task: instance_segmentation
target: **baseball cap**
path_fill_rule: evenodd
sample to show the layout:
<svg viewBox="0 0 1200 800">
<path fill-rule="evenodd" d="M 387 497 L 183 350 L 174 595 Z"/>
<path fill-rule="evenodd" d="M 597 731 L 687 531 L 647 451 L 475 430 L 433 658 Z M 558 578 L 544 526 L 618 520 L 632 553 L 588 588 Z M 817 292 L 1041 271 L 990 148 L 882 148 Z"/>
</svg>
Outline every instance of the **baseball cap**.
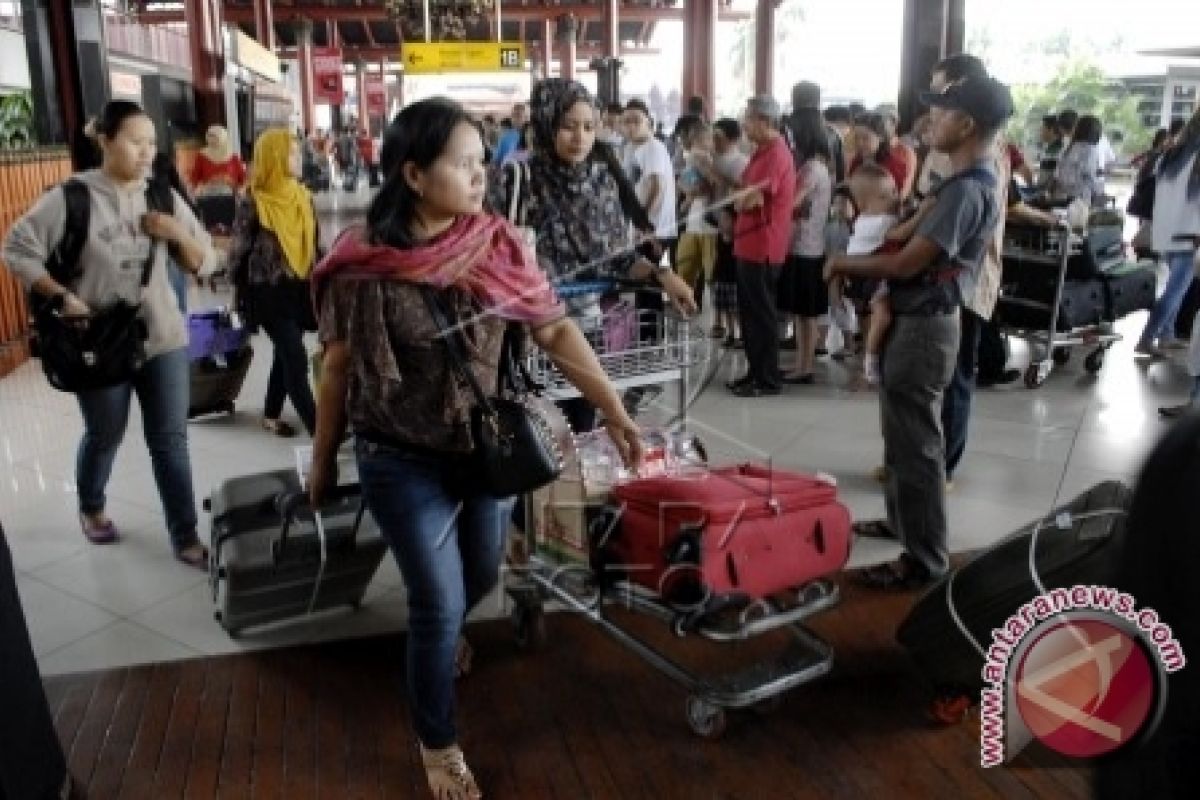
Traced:
<svg viewBox="0 0 1200 800">
<path fill-rule="evenodd" d="M 782 111 L 778 102 L 772 97 L 768 95 L 759 95 L 752 98 L 748 101 L 748 106 L 749 110 L 756 114 L 773 122 L 778 122 L 782 116 Z"/>
<path fill-rule="evenodd" d="M 995 79 L 985 75 L 971 75 L 947 87 L 942 93 L 928 92 L 922 93 L 921 100 L 925 105 L 964 112 L 986 129 L 996 129 L 1014 114 L 1013 100 L 1009 88 Z"/>
</svg>

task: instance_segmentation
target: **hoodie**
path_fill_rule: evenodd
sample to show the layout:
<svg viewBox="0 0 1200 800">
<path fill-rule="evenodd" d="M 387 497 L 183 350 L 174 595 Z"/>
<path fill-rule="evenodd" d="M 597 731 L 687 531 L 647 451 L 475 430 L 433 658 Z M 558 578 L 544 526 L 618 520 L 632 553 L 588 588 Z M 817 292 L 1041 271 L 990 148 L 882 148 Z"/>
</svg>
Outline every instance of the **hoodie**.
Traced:
<svg viewBox="0 0 1200 800">
<path fill-rule="evenodd" d="M 150 280 L 144 292 L 140 285 L 142 273 L 153 242 L 141 229 L 141 219 L 147 211 L 144 182 L 125 191 L 99 170 L 91 170 L 74 176 L 87 187 L 92 198 L 88 234 L 80 256 L 81 277 L 66 287 L 95 311 L 110 307 L 120 300 L 141 305 L 140 315 L 147 325 L 146 356 L 153 357 L 188 345 L 187 326 L 170 282 L 167 268 L 168 248 L 164 243 L 154 243 L 155 251 Z M 16 274 L 28 291 L 38 279 L 49 275 L 44 264 L 61 239 L 66 221 L 66 204 L 61 186 L 47 192 L 13 225 L 0 250 L 0 259 Z M 211 271 L 216 261 L 209 236 L 182 197 L 174 196 L 174 216 L 205 249 L 202 273 Z"/>
</svg>

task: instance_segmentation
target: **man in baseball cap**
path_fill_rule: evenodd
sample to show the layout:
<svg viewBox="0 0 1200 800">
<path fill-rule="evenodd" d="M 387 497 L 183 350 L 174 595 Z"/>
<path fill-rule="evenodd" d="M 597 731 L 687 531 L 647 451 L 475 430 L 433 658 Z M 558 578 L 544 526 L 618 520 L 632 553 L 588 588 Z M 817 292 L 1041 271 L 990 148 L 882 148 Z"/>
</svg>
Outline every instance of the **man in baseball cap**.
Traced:
<svg viewBox="0 0 1200 800">
<path fill-rule="evenodd" d="M 826 275 L 886 280 L 893 321 L 882 355 L 884 367 L 880 396 L 887 480 L 887 521 L 855 526 L 861 535 L 891 536 L 903 543 L 904 551 L 899 560 L 863 570 L 856 576 L 862 584 L 882 590 L 913 589 L 942 577 L 948 570 L 948 533 L 945 503 L 945 442 L 941 421 L 943 396 L 955 371 L 961 343 L 960 315 L 975 294 L 986 250 L 1004 210 L 995 200 L 994 140 L 1013 108 L 1008 89 L 986 75 L 973 74 L 924 98 L 931 106 L 933 148 L 948 155 L 952 173 L 933 191 L 910 239 L 899 253 L 859 256 L 834 256 L 826 262 Z"/>
</svg>

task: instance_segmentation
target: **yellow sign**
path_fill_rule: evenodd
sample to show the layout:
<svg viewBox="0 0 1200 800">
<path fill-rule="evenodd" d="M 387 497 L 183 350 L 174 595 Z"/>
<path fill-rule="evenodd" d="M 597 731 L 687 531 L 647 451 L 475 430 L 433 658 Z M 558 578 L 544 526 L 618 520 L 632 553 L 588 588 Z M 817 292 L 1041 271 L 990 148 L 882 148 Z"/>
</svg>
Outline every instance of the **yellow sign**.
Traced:
<svg viewBox="0 0 1200 800">
<path fill-rule="evenodd" d="M 525 45 L 519 42 L 467 42 L 413 43 L 405 42 L 402 46 L 402 60 L 406 74 L 431 74 L 453 72 L 484 72 L 523 71 L 525 67 Z"/>
</svg>

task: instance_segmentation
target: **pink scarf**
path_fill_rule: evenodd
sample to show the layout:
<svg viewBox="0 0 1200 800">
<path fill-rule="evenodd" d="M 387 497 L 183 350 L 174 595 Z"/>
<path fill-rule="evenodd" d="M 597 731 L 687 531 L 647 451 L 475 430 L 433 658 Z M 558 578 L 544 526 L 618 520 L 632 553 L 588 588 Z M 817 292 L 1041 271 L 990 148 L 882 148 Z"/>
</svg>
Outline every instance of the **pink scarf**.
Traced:
<svg viewBox="0 0 1200 800">
<path fill-rule="evenodd" d="M 410 250 L 370 244 L 365 226 L 351 226 L 340 235 L 328 255 L 319 263 L 312 276 L 314 298 L 319 312 L 323 293 L 331 279 L 384 279 L 429 285 L 440 289 L 455 287 L 472 295 L 486 311 L 504 319 L 538 326 L 565 316 L 565 307 L 558 299 L 531 251 L 513 226 L 501 217 L 485 214 L 462 215 L 446 232 Z"/>
</svg>

